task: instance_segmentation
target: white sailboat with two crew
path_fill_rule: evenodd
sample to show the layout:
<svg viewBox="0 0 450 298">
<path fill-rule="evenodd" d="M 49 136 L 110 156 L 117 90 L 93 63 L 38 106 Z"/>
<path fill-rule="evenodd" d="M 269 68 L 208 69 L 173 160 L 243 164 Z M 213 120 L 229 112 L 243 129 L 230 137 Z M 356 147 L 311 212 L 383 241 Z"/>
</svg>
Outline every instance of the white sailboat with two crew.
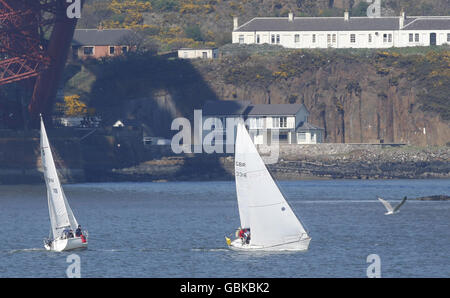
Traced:
<svg viewBox="0 0 450 298">
<path fill-rule="evenodd" d="M 273 251 L 303 251 L 307 250 L 311 239 L 303 226 L 291 208 L 270 174 L 249 135 L 243 123 L 238 123 L 235 150 L 235 178 L 238 206 L 241 225 L 241 231 L 246 232 L 238 236 L 233 241 L 226 236 L 227 243 L 230 249 L 250 251 L 254 250 Z"/>
<path fill-rule="evenodd" d="M 51 225 L 50 237 L 44 240 L 44 246 L 46 250 L 59 251 L 57 252 L 75 249 L 86 248 L 88 244 L 86 231 L 82 232 L 74 215 L 72 210 L 69 205 L 59 180 L 44 123 L 41 115 L 41 133 L 40 144 L 42 164 L 47 190 L 47 195 L 50 221 Z"/>
</svg>

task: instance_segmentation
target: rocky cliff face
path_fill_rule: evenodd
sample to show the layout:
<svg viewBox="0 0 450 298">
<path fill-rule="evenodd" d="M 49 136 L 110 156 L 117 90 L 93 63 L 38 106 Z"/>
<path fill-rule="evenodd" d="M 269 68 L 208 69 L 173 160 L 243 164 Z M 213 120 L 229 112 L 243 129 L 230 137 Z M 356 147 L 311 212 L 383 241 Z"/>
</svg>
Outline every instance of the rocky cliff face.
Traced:
<svg viewBox="0 0 450 298">
<path fill-rule="evenodd" d="M 174 116 L 192 118 L 194 109 L 200 109 L 206 100 L 249 100 L 255 103 L 304 103 L 310 111 L 310 122 L 325 129 L 325 141 L 331 143 L 403 143 L 422 146 L 435 145 L 446 145 L 450 140 L 450 72 L 450 52 L 448 48 L 436 49 L 403 49 L 378 50 L 290 50 L 265 45 L 258 47 L 228 45 L 220 49 L 222 54 L 221 59 L 192 61 L 151 56 L 132 56 L 104 61 L 91 61 L 66 84 L 65 95 L 80 94 L 81 99 L 101 115 L 106 125 L 112 124 L 118 119 L 132 119 L 142 124 L 147 135 L 170 137 L 175 133 L 169 129 Z M 80 88 L 87 77 L 93 82 L 89 88 Z"/>
<path fill-rule="evenodd" d="M 395 143 L 405 143 L 423 146 L 430 145 L 444 145 L 450 141 L 450 132 L 449 121 L 444 119 L 438 112 L 428 112 L 423 109 L 423 102 L 429 99 L 422 94 L 429 88 L 408 74 L 406 68 L 393 66 L 372 58 L 356 57 L 350 59 L 337 56 L 327 57 L 327 51 L 319 55 L 297 52 L 283 57 L 245 57 L 240 60 L 226 58 L 213 63 L 196 62 L 195 64 L 219 98 L 235 100 L 249 100 L 255 103 L 304 103 L 310 111 L 310 122 L 325 129 L 325 141 L 333 143 L 370 143 L 374 142 Z"/>
</svg>

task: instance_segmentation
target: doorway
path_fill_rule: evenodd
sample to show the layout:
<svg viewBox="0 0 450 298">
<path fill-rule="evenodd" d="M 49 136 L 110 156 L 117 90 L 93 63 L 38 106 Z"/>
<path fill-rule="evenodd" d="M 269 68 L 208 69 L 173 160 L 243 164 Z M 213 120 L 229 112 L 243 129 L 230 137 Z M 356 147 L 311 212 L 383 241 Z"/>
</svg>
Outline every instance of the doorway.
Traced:
<svg viewBox="0 0 450 298">
<path fill-rule="evenodd" d="M 435 45 L 437 44 L 436 39 L 436 33 L 430 33 L 430 45 Z"/>
</svg>

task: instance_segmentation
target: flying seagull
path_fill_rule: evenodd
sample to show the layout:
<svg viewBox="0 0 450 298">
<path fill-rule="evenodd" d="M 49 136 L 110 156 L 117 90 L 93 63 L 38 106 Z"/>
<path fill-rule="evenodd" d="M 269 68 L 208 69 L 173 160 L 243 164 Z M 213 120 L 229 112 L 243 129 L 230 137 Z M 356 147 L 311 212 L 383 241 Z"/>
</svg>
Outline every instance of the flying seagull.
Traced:
<svg viewBox="0 0 450 298">
<path fill-rule="evenodd" d="M 390 204 L 390 203 L 385 200 L 381 198 L 378 198 L 379 201 L 384 205 L 387 210 L 388 211 L 384 214 L 387 215 L 388 215 L 392 214 L 397 213 L 400 207 L 404 204 L 407 199 L 406 195 L 401 202 L 398 205 L 393 208 Z"/>
</svg>

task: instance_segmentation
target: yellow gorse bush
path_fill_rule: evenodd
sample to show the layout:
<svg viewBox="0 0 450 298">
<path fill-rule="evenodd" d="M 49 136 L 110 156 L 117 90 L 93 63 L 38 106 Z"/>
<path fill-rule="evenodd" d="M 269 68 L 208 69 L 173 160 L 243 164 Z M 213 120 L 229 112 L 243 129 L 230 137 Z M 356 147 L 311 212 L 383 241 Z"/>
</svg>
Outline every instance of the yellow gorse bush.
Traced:
<svg viewBox="0 0 450 298">
<path fill-rule="evenodd" d="M 121 1 L 117 0 L 113 0 L 108 7 L 112 11 L 117 15 L 125 16 L 123 21 L 106 20 L 102 23 L 103 27 L 108 28 L 116 28 L 139 29 L 144 29 L 149 26 L 143 24 L 143 13 L 151 11 L 152 7 L 150 2 L 142 2 L 135 0 L 125 0 Z"/>
<path fill-rule="evenodd" d="M 64 99 L 64 103 L 59 103 L 56 105 L 59 110 L 60 108 L 63 112 L 64 110 L 64 115 L 69 117 L 82 116 L 86 116 L 88 113 L 88 108 L 86 104 L 79 100 L 81 96 L 77 95 L 72 95 L 70 96 L 65 96 Z"/>
</svg>

